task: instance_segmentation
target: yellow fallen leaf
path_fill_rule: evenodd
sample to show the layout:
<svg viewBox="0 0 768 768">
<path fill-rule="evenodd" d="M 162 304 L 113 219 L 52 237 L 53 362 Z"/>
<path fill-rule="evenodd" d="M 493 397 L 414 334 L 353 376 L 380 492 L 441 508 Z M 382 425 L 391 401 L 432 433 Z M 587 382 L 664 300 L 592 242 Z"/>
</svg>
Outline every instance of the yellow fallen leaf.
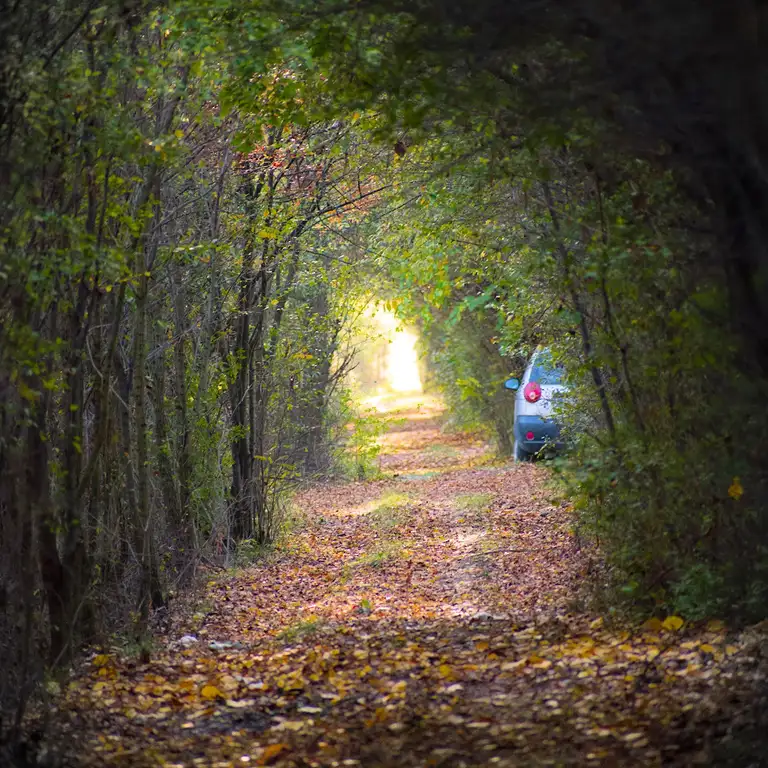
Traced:
<svg viewBox="0 0 768 768">
<path fill-rule="evenodd" d="M 438 668 L 438 672 L 443 679 L 454 680 L 455 678 L 455 674 L 453 669 L 450 665 L 446 664 L 441 664 Z"/>
<path fill-rule="evenodd" d="M 224 698 L 223 694 L 216 686 L 208 684 L 203 687 L 200 693 L 201 697 L 207 700 L 214 700 L 218 698 Z"/>
<path fill-rule="evenodd" d="M 643 629 L 650 632 L 657 632 L 662 631 L 663 625 L 660 619 L 654 617 L 649 619 L 643 623 L 642 628 Z"/>
<path fill-rule="evenodd" d="M 728 489 L 728 495 L 733 499 L 737 501 L 741 498 L 744 492 L 744 489 L 738 476 L 734 477 L 732 482 Z"/>
<path fill-rule="evenodd" d="M 99 667 L 103 667 L 107 665 L 110 661 L 110 657 L 105 654 L 100 654 L 94 657 L 93 662 L 94 666 Z"/>
<path fill-rule="evenodd" d="M 683 619 L 677 616 L 668 616 L 662 623 L 663 628 L 669 631 L 678 631 L 682 627 L 684 623 Z"/>
<path fill-rule="evenodd" d="M 372 721 L 372 723 L 380 723 L 385 721 L 389 718 L 389 714 L 388 710 L 384 707 L 379 707 L 375 709 Z"/>
<path fill-rule="evenodd" d="M 704 643 L 699 646 L 699 651 L 706 653 L 714 654 L 716 650 L 715 647 L 710 644 Z"/>
</svg>

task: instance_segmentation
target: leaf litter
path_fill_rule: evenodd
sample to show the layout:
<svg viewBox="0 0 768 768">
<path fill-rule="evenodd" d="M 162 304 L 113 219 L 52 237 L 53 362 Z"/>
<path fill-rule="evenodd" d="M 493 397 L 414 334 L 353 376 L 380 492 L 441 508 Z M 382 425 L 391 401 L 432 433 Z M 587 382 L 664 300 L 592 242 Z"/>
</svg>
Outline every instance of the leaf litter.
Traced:
<svg viewBox="0 0 768 768">
<path fill-rule="evenodd" d="M 691 625 L 676 616 L 651 618 L 639 627 L 614 626 L 582 608 L 580 599 L 594 559 L 572 534 L 572 510 L 550 499 L 541 466 L 496 463 L 478 436 L 444 435 L 438 406 L 412 409 L 386 438 L 382 465 L 390 475 L 380 480 L 312 487 L 296 497 L 302 520 L 283 547 L 250 568 L 210 579 L 207 589 L 207 611 L 156 649 L 149 664 L 103 652 L 94 655 L 57 701 L 56 725 L 66 764 L 89 766 L 374 766 L 707 765 L 762 681 L 768 649 L 763 629 L 733 637 L 721 622 Z M 440 473 L 418 473 L 438 466 Z"/>
</svg>

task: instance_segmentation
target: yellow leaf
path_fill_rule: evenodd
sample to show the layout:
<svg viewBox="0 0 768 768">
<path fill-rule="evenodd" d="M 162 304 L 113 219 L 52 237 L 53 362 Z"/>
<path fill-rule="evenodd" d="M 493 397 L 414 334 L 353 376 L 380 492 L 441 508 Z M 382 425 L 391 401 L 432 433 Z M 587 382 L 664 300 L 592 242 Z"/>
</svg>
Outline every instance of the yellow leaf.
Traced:
<svg viewBox="0 0 768 768">
<path fill-rule="evenodd" d="M 717 633 L 721 632 L 725 630 L 725 626 L 723 622 L 719 620 L 712 620 L 708 622 L 706 627 L 707 631 Z"/>
<path fill-rule="evenodd" d="M 380 707 L 375 709 L 373 716 L 366 721 L 366 726 L 370 727 L 378 723 L 383 723 L 389 718 L 389 714 L 388 710 L 384 707 Z"/>
<path fill-rule="evenodd" d="M 669 631 L 678 631 L 682 627 L 684 623 L 683 619 L 677 616 L 668 616 L 662 623 L 663 628 Z"/>
<path fill-rule="evenodd" d="M 451 680 L 455 679 L 455 675 L 453 669 L 450 665 L 446 664 L 441 664 L 438 669 L 439 673 L 442 678 Z"/>
<path fill-rule="evenodd" d="M 94 657 L 93 662 L 94 666 L 99 667 L 103 667 L 107 665 L 110 661 L 110 657 L 105 654 L 100 654 Z"/>
<path fill-rule="evenodd" d="M 703 643 L 699 648 L 700 652 L 714 654 L 716 650 L 711 644 Z"/>
<path fill-rule="evenodd" d="M 224 698 L 222 693 L 215 685 L 208 684 L 203 687 L 200 693 L 201 697 L 208 700 L 213 700 L 219 698 Z"/>
<path fill-rule="evenodd" d="M 662 630 L 663 626 L 662 622 L 657 618 L 654 617 L 649 619 L 643 623 L 642 628 L 647 631 L 652 632 L 658 632 Z"/>
<path fill-rule="evenodd" d="M 733 499 L 737 501 L 741 498 L 744 492 L 744 489 L 738 476 L 735 476 L 728 490 L 728 495 Z"/>
<path fill-rule="evenodd" d="M 177 129 L 174 133 L 175 137 L 180 139 L 184 137 L 184 132 L 181 130 Z"/>
</svg>

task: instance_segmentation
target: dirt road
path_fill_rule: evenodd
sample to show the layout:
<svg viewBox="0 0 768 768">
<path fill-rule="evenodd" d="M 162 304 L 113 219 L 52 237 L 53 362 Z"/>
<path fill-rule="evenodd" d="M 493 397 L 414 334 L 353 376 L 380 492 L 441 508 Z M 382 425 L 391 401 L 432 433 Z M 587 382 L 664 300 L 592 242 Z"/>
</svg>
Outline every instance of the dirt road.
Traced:
<svg viewBox="0 0 768 768">
<path fill-rule="evenodd" d="M 718 623 L 691 627 L 674 617 L 651 620 L 636 628 L 614 626 L 584 608 L 583 592 L 592 564 L 571 533 L 572 511 L 548 490 L 543 467 L 495 463 L 482 439 L 443 434 L 438 404 L 405 402 L 404 421 L 387 435 L 381 462 L 384 479 L 316 487 L 301 493 L 286 544 L 251 567 L 210 579 L 208 596 L 185 627 L 175 629 L 147 664 L 106 653 L 95 655 L 61 704 L 65 732 L 78 739 L 78 764 L 134 766 L 335 766 L 740 765 L 712 753 L 730 723 L 726 711 L 746 688 L 759 660 Z"/>
</svg>

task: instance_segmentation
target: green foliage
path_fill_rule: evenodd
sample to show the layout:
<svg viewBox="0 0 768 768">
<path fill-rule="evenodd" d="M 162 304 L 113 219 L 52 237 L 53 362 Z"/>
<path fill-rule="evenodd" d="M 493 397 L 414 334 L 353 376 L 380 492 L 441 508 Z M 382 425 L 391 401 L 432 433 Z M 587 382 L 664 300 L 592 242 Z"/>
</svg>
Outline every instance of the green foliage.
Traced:
<svg viewBox="0 0 768 768">
<path fill-rule="evenodd" d="M 33 648 L 47 649 L 49 664 L 64 666 L 91 634 L 131 627 L 144 642 L 151 608 L 163 605 L 169 584 L 190 582 L 202 555 L 225 565 L 255 556 L 279 535 L 286 499 L 300 478 L 328 473 L 335 444 L 332 403 L 349 361 L 348 336 L 354 317 L 350 276 L 360 255 L 348 244 L 361 216 L 356 204 L 375 190 L 368 147 L 345 120 L 325 120 L 322 79 L 307 68 L 303 47 L 285 34 L 280 17 L 261 5 L 233 11 L 227 4 L 174 2 L 162 7 L 35 0 L 11 8 L 0 29 L 0 429 L 0 593 L 13 595 L 9 616 L 0 618 L 0 637 L 21 677 L 0 681 L 0 707 L 20 711 L 39 674 Z M 12 632 L 26 614 L 24 637 Z"/>
<path fill-rule="evenodd" d="M 382 449 L 380 439 L 388 430 L 393 419 L 379 412 L 374 408 L 360 408 L 352 398 L 351 393 L 342 391 L 336 403 L 337 410 L 334 415 L 337 424 L 343 425 L 344 432 L 334 453 L 334 463 L 340 475 L 360 480 L 370 479 L 380 474 L 378 459 Z"/>
<path fill-rule="evenodd" d="M 314 616 L 307 619 L 299 621 L 279 634 L 278 639 L 286 643 L 295 643 L 310 638 L 319 632 L 325 627 L 324 621 Z"/>
<path fill-rule="evenodd" d="M 562 415 L 571 450 L 554 465 L 576 504 L 579 528 L 603 548 L 615 591 L 640 606 L 698 617 L 721 611 L 756 619 L 768 613 L 768 472 L 765 459 L 768 356 L 764 150 L 748 137 L 764 135 L 760 121 L 736 129 L 760 89 L 761 66 L 731 69 L 700 55 L 703 41 L 740 53 L 739 33 L 710 41 L 706 6 L 691 3 L 673 27 L 650 29 L 649 75 L 629 78 L 634 30 L 629 9 L 607 18 L 599 4 L 541 19 L 518 4 L 420 3 L 396 11 L 384 3 L 178 1 L 162 7 L 36 0 L 12 6 L 0 31 L 0 586 L 12 598 L 0 629 L 18 674 L 0 683 L 0 706 L 20 711 L 40 672 L 23 666 L 34 648 L 47 648 L 49 664 L 64 665 L 92 632 L 134 625 L 143 643 L 151 607 L 162 605 L 169 581 L 190 579 L 201 552 L 221 562 L 253 557 L 279 537 L 286 502 L 297 482 L 336 471 L 362 479 L 375 475 L 386 418 L 358 408 L 346 386 L 361 307 L 379 287 L 400 319 L 419 328 L 430 384 L 443 392 L 457 426 L 487 429 L 509 454 L 514 397 L 501 386 L 544 343 L 565 366 L 571 390 Z M 377 512 L 382 527 L 398 525 L 400 502 Z M 679 112 L 693 100 L 707 111 L 707 120 Z M 395 555 L 385 548 L 366 557 L 373 566 Z"/>
<path fill-rule="evenodd" d="M 385 534 L 405 523 L 409 517 L 409 507 L 411 500 L 407 494 L 390 492 L 382 496 L 367 516 L 372 526 L 381 532 Z"/>
<path fill-rule="evenodd" d="M 371 549 L 350 564 L 350 569 L 359 568 L 371 568 L 376 569 L 384 567 L 386 564 L 400 557 L 405 545 L 402 541 L 385 540 L 375 547 Z"/>
<path fill-rule="evenodd" d="M 600 158 L 600 174 L 590 169 L 601 126 L 583 122 L 580 135 L 567 134 L 559 151 L 527 141 L 494 167 L 494 143 L 473 145 L 461 161 L 453 160 L 451 177 L 424 175 L 442 157 L 455 157 L 465 134 L 444 135 L 414 148 L 400 171 L 396 202 L 407 206 L 400 222 L 382 219 L 374 235 L 392 283 L 392 303 L 404 320 L 420 324 L 432 381 L 441 388 L 458 421 L 492 426 L 502 448 L 513 418 L 513 396 L 501 387 L 507 375 L 520 375 L 534 347 L 545 344 L 564 365 L 571 390 L 560 416 L 571 449 L 554 463 L 569 495 L 576 500 L 579 530 L 599 543 L 608 561 L 615 597 L 645 611 L 664 610 L 695 617 L 729 612 L 750 619 L 766 615 L 764 556 L 760 546 L 767 523 L 765 462 L 754 448 L 764 443 L 768 424 L 763 417 L 764 381 L 742 356 L 745 349 L 731 327 L 727 277 L 702 213 L 682 193 L 672 173 L 604 147 Z M 728 494 L 737 476 L 744 494 Z"/>
</svg>

